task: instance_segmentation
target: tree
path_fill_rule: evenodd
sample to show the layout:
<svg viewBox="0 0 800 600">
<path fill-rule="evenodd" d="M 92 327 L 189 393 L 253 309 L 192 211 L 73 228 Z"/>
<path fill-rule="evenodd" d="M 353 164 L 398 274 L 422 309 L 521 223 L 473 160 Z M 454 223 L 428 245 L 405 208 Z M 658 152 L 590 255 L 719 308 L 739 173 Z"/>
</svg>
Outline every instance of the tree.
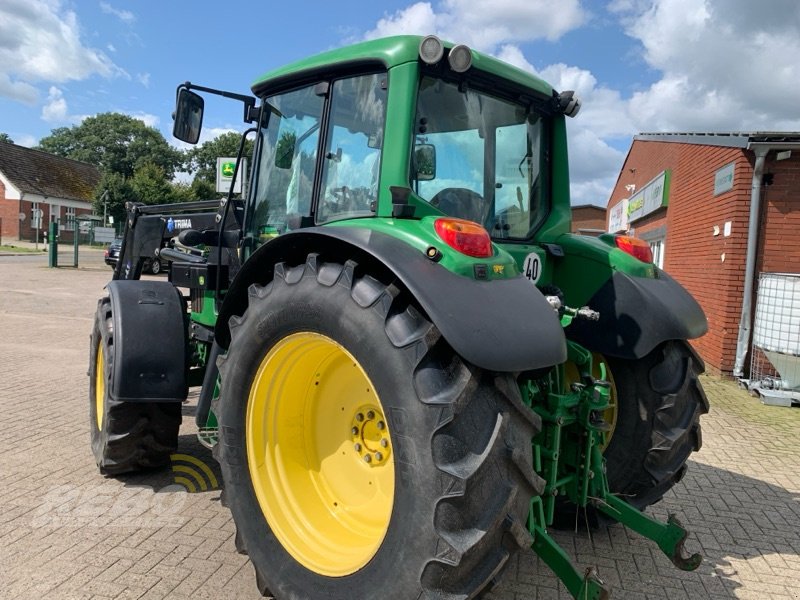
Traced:
<svg viewBox="0 0 800 600">
<path fill-rule="evenodd" d="M 1 132 L 0 133 L 0 142 L 14 143 L 14 140 L 10 138 L 10 137 L 7 133 Z"/>
<path fill-rule="evenodd" d="M 177 168 L 183 165 L 183 157 L 181 152 L 169 145 L 161 133 L 157 130 L 132 117 L 118 113 L 102 113 L 84 120 L 80 125 L 57 128 L 40 141 L 38 148 L 50 153 L 96 165 L 105 173 L 117 173 L 131 178 L 138 169 L 149 162 L 162 168 L 166 179 L 171 179 Z"/>
<path fill-rule="evenodd" d="M 215 184 L 204 179 L 197 177 L 192 181 L 189 190 L 191 200 L 202 200 L 215 199 L 221 197 L 221 194 L 217 192 Z"/>
<path fill-rule="evenodd" d="M 126 215 L 125 203 L 139 201 L 129 182 L 124 176 L 118 173 L 108 172 L 102 175 L 100 182 L 94 192 L 93 208 L 95 214 L 113 217 L 114 225 L 123 223 Z"/>
<path fill-rule="evenodd" d="M 130 186 L 138 201 L 148 205 L 172 203 L 178 201 L 178 194 L 175 187 L 167 180 L 165 170 L 159 165 L 153 162 L 146 162 L 138 167 L 133 176 L 129 180 Z"/>
<path fill-rule="evenodd" d="M 214 184 L 216 183 L 216 161 L 218 157 L 236 157 L 241 139 L 241 134 L 231 131 L 223 134 L 188 151 L 187 155 L 188 161 L 186 166 L 189 172 L 195 173 L 195 180 L 199 179 Z M 243 156 L 251 158 L 253 149 L 253 139 L 246 139 Z M 238 173 L 237 178 L 242 177 L 243 173 Z"/>
<path fill-rule="evenodd" d="M 197 186 L 195 181 L 191 185 L 184 183 L 172 183 L 167 180 L 163 168 L 153 163 L 144 163 L 135 173 L 133 177 L 127 178 L 118 173 L 104 173 L 94 193 L 93 207 L 95 214 L 113 217 L 115 224 L 123 223 L 126 216 L 126 203 L 134 202 L 152 205 L 191 201 L 218 197 L 212 185 L 204 182 Z"/>
</svg>

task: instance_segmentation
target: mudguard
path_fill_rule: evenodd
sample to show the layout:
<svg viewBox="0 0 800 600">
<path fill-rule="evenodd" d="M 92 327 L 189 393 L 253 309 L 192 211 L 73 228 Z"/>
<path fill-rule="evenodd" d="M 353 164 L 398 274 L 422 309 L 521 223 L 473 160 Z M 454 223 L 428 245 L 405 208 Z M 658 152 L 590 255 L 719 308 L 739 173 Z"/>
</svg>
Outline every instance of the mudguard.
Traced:
<svg viewBox="0 0 800 600">
<path fill-rule="evenodd" d="M 706 333 L 708 328 L 706 318 L 700 306 L 684 288 L 664 271 L 656 268 L 656 278 L 633 277 L 617 270 L 586 304 L 600 313 L 599 321 L 576 320 L 565 330 L 568 337 L 589 349 L 609 356 L 627 359 L 636 359 L 646 356 L 659 344 L 668 340 L 686 340 L 696 338 Z"/>
<path fill-rule="evenodd" d="M 130 402 L 182 402 L 188 396 L 188 339 L 185 304 L 178 289 L 168 282 L 144 280 L 129 281 L 117 280 L 110 282 L 107 287 L 111 303 L 113 330 L 113 357 L 110 396 L 114 400 Z"/>
<path fill-rule="evenodd" d="M 265 285 L 273 276 L 273 265 L 282 261 L 301 263 L 309 252 L 320 252 L 326 260 L 354 260 L 368 267 L 377 263 L 392 273 L 417 301 L 454 350 L 470 363 L 491 371 L 514 372 L 547 367 L 564 362 L 566 358 L 565 336 L 556 313 L 543 296 L 528 280 L 521 277 L 489 281 L 478 281 L 452 273 L 407 244 L 388 235 L 365 228 L 347 227 L 314 227 L 284 234 L 260 247 L 242 266 L 226 295 L 217 320 L 215 339 L 225 349 L 231 340 L 227 322 L 232 315 L 242 315 L 247 306 L 247 288 L 254 283 Z"/>
</svg>

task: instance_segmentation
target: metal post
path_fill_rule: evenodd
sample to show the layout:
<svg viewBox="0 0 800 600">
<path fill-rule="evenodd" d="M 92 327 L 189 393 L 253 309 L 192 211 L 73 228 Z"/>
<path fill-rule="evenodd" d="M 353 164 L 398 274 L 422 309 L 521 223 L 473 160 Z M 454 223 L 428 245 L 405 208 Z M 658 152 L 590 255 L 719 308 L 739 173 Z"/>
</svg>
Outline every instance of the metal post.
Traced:
<svg viewBox="0 0 800 600">
<path fill-rule="evenodd" d="M 73 255 L 73 265 L 76 269 L 78 267 L 79 247 L 79 225 L 74 228 L 73 237 L 74 252 Z M 77 221 L 74 222 L 77 223 Z"/>
<path fill-rule="evenodd" d="M 51 221 L 49 228 L 49 267 L 53 268 L 58 267 L 58 244 L 57 240 L 58 228 L 58 223 L 55 221 Z"/>
<path fill-rule="evenodd" d="M 737 345 L 733 373 L 734 377 L 743 377 L 745 359 L 747 355 L 750 341 L 752 299 L 755 275 L 760 218 L 760 207 L 762 178 L 765 160 L 770 148 L 762 146 L 753 147 L 756 159 L 752 179 L 746 257 L 742 306 L 738 332 Z"/>
</svg>

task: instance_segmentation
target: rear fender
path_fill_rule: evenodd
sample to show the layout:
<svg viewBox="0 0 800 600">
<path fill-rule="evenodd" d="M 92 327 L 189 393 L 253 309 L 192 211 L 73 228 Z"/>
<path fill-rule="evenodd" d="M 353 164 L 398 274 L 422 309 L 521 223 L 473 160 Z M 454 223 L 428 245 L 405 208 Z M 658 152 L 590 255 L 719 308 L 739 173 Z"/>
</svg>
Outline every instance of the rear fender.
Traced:
<svg viewBox="0 0 800 600">
<path fill-rule="evenodd" d="M 566 360 L 565 336 L 556 314 L 540 292 L 527 280 L 521 277 L 500 280 L 480 281 L 454 274 L 405 243 L 389 235 L 364 228 L 334 227 L 315 227 L 285 234 L 261 246 L 244 264 L 233 281 L 221 307 L 214 338 L 225 349 L 231 340 L 228 322 L 231 316 L 243 314 L 247 307 L 247 290 L 252 283 L 264 285 L 272 279 L 275 264 L 282 261 L 298 264 L 311 252 L 319 252 L 324 260 L 345 261 L 351 259 L 378 273 L 388 274 L 411 294 L 456 352 L 469 362 L 481 368 L 503 372 L 515 372 L 552 366 Z"/>
<path fill-rule="evenodd" d="M 588 306 L 600 313 L 599 321 L 574 320 L 566 330 L 568 337 L 589 349 L 609 356 L 627 359 L 643 358 L 664 341 L 693 339 L 704 335 L 708 328 L 703 310 L 689 293 L 663 270 L 655 268 L 655 278 L 635 277 L 619 271 L 615 272 L 588 301 Z"/>
</svg>

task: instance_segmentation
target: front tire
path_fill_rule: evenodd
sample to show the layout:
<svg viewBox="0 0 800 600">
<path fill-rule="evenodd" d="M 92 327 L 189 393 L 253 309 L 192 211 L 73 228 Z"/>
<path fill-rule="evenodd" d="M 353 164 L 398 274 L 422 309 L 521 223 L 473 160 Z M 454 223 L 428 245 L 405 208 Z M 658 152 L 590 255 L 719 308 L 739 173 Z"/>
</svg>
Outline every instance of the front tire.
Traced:
<svg viewBox="0 0 800 600">
<path fill-rule="evenodd" d="M 510 375 L 492 375 L 462 361 L 405 293 L 376 279 L 353 263 L 323 263 L 314 254 L 301 266 L 276 265 L 274 280 L 264 287 L 251 286 L 246 314 L 231 319 L 231 345 L 220 365 L 222 388 L 216 411 L 220 420 L 220 441 L 215 450 L 225 479 L 226 498 L 237 526 L 237 548 L 251 556 L 260 591 L 282 600 L 358 598 L 362 600 L 432 597 L 472 598 L 496 578 L 513 552 L 531 542 L 525 525 L 531 496 L 541 492 L 541 481 L 532 470 L 531 438 L 540 428 L 539 418 L 522 403 L 518 387 Z"/>
<path fill-rule="evenodd" d="M 110 397 L 111 377 L 115 358 L 113 317 L 110 298 L 106 297 L 99 300 L 92 334 L 90 339 L 89 398 L 89 412 L 92 450 L 99 469 L 103 474 L 114 475 L 162 466 L 169 463 L 170 456 L 177 448 L 178 432 L 181 421 L 181 404 L 174 402 L 132 402 L 115 400 Z"/>
<path fill-rule="evenodd" d="M 698 378 L 705 368 L 702 362 L 684 341 L 667 341 L 639 360 L 608 359 L 617 396 L 617 416 L 612 438 L 604 453 L 606 463 L 610 490 L 640 509 L 658 502 L 685 474 L 688 457 L 702 446 L 700 416 L 708 412 L 709 404 Z"/>
</svg>

